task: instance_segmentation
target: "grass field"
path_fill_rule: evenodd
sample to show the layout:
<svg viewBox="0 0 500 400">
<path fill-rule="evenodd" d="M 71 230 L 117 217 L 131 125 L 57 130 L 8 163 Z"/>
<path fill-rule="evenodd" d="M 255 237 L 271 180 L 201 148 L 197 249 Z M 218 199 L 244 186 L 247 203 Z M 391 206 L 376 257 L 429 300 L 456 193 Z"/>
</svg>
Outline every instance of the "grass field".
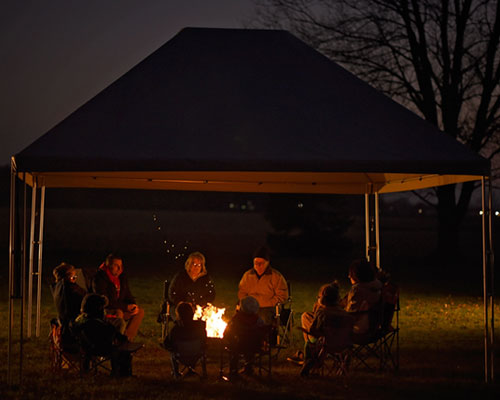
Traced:
<svg viewBox="0 0 500 400">
<path fill-rule="evenodd" d="M 159 346 L 160 326 L 156 320 L 162 293 L 161 280 L 135 277 L 131 279 L 131 286 L 141 305 L 145 306 L 146 314 L 138 340 L 145 343 L 145 347 L 134 356 L 134 377 L 125 379 L 112 379 L 103 375 L 87 381 L 70 374 L 58 376 L 50 374 L 47 337 L 49 321 L 55 314 L 47 289 L 43 297 L 41 337 L 27 340 L 25 344 L 22 387 L 16 390 L 6 388 L 6 362 L 1 363 L 0 372 L 2 377 L 0 398 L 27 399 L 102 399 L 152 399 L 156 398 L 187 399 L 210 398 L 218 399 L 237 398 L 317 399 L 326 398 L 352 399 L 447 398 L 496 398 L 500 393 L 498 385 L 483 385 L 482 320 L 482 299 L 473 296 L 420 293 L 410 290 L 402 291 L 400 320 L 401 332 L 401 368 L 397 374 L 352 370 L 348 379 L 314 377 L 307 379 L 298 378 L 299 368 L 285 361 L 286 355 L 301 347 L 302 341 L 299 332 L 295 332 L 295 345 L 280 356 L 274 366 L 272 381 L 250 377 L 237 384 L 218 381 L 218 351 L 213 349 L 209 351 L 208 378 L 203 384 L 195 377 L 179 383 L 171 379 L 168 353 Z M 320 282 L 292 282 L 296 322 L 301 312 L 310 308 Z M 217 279 L 218 295 L 216 305 L 227 307 L 226 316 L 232 315 L 236 294 L 237 279 Z M 2 330 L 0 338 L 2 359 L 5 360 L 6 342 L 6 330 Z M 1 303 L 1 325 L 7 326 L 5 301 Z M 16 353 L 14 375 L 17 381 L 18 374 Z"/>
<path fill-rule="evenodd" d="M 260 215 L 244 215 L 180 213 L 159 214 L 163 234 L 157 231 L 150 211 L 138 211 L 82 210 L 78 211 L 48 210 L 45 241 L 41 336 L 24 340 L 22 387 L 7 388 L 7 248 L 3 239 L 0 278 L 0 351 L 0 399 L 287 399 L 387 399 L 500 398 L 500 386 L 496 384 L 484 385 L 483 320 L 481 269 L 477 257 L 480 246 L 475 225 L 465 242 L 473 256 L 465 255 L 463 265 L 452 274 L 427 263 L 422 256 L 434 239 L 429 219 L 417 226 L 412 220 L 390 227 L 388 219 L 381 227 L 384 266 L 393 274 L 401 289 L 400 337 L 401 351 L 401 366 L 398 373 L 352 370 L 347 380 L 315 377 L 300 379 L 298 367 L 285 361 L 287 355 L 302 347 L 303 342 L 299 332 L 295 330 L 295 344 L 283 353 L 273 367 L 272 380 L 249 378 L 237 384 L 218 381 L 219 361 L 217 349 L 209 351 L 208 379 L 201 384 L 196 378 L 177 383 L 171 379 L 168 353 L 159 346 L 160 326 L 156 321 L 162 296 L 162 281 L 171 276 L 182 263 L 166 253 L 167 245 L 189 242 L 190 251 L 201 250 L 207 255 L 209 272 L 215 278 L 217 293 L 216 305 L 227 309 L 226 316 L 230 317 L 234 311 L 238 279 L 249 266 L 248 261 L 255 246 L 264 241 L 268 228 Z M 134 377 L 120 380 L 101 375 L 86 381 L 74 375 L 54 375 L 50 373 L 48 351 L 49 320 L 56 315 L 48 286 L 51 268 L 64 259 L 80 267 L 97 267 L 108 250 L 117 248 L 118 243 L 121 247 L 133 292 L 146 311 L 138 340 L 146 345 L 134 358 Z M 284 273 L 291 283 L 296 323 L 300 320 L 300 313 L 311 308 L 320 284 L 335 278 L 339 279 L 344 293 L 348 290 L 346 270 L 351 254 L 341 258 L 290 260 L 273 258 L 273 264 Z M 18 381 L 19 342 L 16 338 L 13 351 L 14 381 Z M 354 224 L 351 235 L 363 237 L 362 227 Z M 18 315 L 16 310 L 14 337 L 19 337 Z M 500 316 L 498 305 L 494 312 Z M 363 248 L 354 246 L 355 252 Z"/>
</svg>

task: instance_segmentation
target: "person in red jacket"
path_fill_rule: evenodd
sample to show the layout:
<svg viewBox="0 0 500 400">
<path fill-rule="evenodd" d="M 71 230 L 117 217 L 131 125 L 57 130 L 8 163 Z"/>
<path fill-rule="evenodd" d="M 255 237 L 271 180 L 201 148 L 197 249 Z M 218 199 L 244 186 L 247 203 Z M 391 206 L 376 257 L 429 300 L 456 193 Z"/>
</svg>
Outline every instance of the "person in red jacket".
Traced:
<svg viewBox="0 0 500 400">
<path fill-rule="evenodd" d="M 121 257 L 117 255 L 109 254 L 98 270 L 93 281 L 93 291 L 98 294 L 106 296 L 109 302 L 106 309 L 106 314 L 115 316 L 118 318 L 123 318 L 127 323 L 125 334 L 129 341 L 133 341 L 138 331 L 140 325 L 144 316 L 144 310 L 136 304 L 136 301 L 130 290 L 127 277 L 123 269 L 123 261 Z"/>
</svg>

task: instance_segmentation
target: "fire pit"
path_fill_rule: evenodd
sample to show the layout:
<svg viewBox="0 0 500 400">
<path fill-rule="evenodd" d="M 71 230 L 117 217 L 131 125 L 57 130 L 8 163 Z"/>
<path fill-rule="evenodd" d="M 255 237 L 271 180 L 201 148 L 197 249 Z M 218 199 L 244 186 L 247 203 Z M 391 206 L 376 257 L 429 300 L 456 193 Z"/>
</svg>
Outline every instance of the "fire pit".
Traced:
<svg viewBox="0 0 500 400">
<path fill-rule="evenodd" d="M 200 319 L 206 322 L 207 338 L 222 338 L 225 329 L 227 324 L 222 318 L 225 312 L 225 308 L 218 308 L 209 303 L 205 307 L 197 306 L 194 316 L 195 321 Z"/>
</svg>

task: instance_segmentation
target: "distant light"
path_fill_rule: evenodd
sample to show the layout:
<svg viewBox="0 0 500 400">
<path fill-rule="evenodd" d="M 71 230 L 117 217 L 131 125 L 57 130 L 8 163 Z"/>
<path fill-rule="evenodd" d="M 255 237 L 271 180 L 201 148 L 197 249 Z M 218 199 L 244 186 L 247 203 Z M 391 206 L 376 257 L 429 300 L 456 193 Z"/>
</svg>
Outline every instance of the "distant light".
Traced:
<svg viewBox="0 0 500 400">
<path fill-rule="evenodd" d="M 241 207 L 242 210 L 246 210 L 247 206 L 244 204 L 242 204 Z"/>
<path fill-rule="evenodd" d="M 303 208 L 304 204 L 301 202 L 300 201 L 297 205 L 298 208 Z"/>
<path fill-rule="evenodd" d="M 479 215 L 483 216 L 481 215 L 483 215 L 483 211 L 481 210 L 479 211 Z"/>
<path fill-rule="evenodd" d="M 418 214 L 422 214 L 423 213 L 423 209 L 421 208 L 418 209 Z"/>
<path fill-rule="evenodd" d="M 229 203 L 229 207 L 230 209 L 234 209 L 235 208 L 235 204 L 233 203 Z"/>
<path fill-rule="evenodd" d="M 495 216 L 498 216 L 496 217 L 500 216 L 500 211 L 495 211 Z"/>
</svg>

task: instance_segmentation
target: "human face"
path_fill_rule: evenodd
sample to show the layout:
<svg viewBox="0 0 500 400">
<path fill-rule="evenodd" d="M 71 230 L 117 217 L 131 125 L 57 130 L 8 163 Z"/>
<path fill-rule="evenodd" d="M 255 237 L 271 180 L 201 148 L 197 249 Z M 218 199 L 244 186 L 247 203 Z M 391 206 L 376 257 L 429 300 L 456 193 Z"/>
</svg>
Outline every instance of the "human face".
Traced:
<svg viewBox="0 0 500 400">
<path fill-rule="evenodd" d="M 123 267 L 122 260 L 118 259 L 114 259 L 109 267 L 110 271 L 112 275 L 118 277 L 121 273 L 123 271 Z"/>
<path fill-rule="evenodd" d="M 202 260 L 198 258 L 193 258 L 191 262 L 189 267 L 188 272 L 191 277 L 191 278 L 195 278 L 199 276 L 201 274 L 202 268 Z"/>
<path fill-rule="evenodd" d="M 257 257 L 253 259 L 254 267 L 254 268 L 258 274 L 258 275 L 262 275 L 265 271 L 267 268 L 269 264 L 269 261 L 263 258 Z"/>
<path fill-rule="evenodd" d="M 77 279 L 77 274 L 75 269 L 73 268 L 69 270 L 67 274 L 67 277 L 70 282 L 75 283 Z"/>
</svg>

